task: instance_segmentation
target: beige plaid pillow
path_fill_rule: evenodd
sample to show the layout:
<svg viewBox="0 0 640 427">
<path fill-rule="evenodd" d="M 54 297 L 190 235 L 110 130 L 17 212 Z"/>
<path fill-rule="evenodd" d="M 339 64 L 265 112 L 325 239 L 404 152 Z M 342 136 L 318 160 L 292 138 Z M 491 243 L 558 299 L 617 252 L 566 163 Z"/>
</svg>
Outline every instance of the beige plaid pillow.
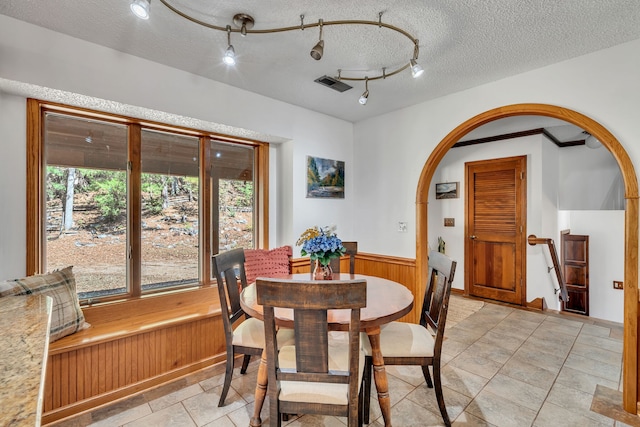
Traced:
<svg viewBox="0 0 640 427">
<path fill-rule="evenodd" d="M 50 334 L 50 343 L 84 328 L 85 324 L 85 319 L 77 296 L 75 278 L 72 271 L 72 266 L 46 274 L 30 276 L 13 282 L 18 288 L 15 295 L 19 295 L 40 294 L 52 297 L 52 312 Z"/>
</svg>

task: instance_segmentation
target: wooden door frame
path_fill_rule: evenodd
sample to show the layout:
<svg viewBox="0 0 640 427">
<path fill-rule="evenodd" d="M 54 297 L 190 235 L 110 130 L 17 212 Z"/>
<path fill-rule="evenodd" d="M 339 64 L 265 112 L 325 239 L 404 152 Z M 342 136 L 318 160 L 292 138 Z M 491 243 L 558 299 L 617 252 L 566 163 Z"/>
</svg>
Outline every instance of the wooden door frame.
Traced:
<svg viewBox="0 0 640 427">
<path fill-rule="evenodd" d="M 545 104 L 524 103 L 504 106 L 487 111 L 469 119 L 455 128 L 434 148 L 423 168 L 418 183 L 416 197 L 416 287 L 423 292 L 428 272 L 428 197 L 432 179 L 437 167 L 449 149 L 465 135 L 478 127 L 495 120 L 508 117 L 527 115 L 536 115 L 556 118 L 573 124 L 585 130 L 595 137 L 609 150 L 616 160 L 620 168 L 625 186 L 626 207 L 625 212 L 624 288 L 623 379 L 623 409 L 637 415 L 639 382 L 638 371 L 638 295 L 639 201 L 638 182 L 633 163 L 622 145 L 604 126 L 592 119 L 578 112 L 562 107 Z"/>
</svg>

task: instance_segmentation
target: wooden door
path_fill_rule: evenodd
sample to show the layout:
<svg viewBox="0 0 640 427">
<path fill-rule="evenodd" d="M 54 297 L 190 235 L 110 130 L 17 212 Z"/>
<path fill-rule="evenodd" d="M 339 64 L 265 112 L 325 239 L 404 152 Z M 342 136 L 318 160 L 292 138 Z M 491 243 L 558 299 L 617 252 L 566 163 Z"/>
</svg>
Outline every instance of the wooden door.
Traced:
<svg viewBox="0 0 640 427">
<path fill-rule="evenodd" d="M 526 156 L 508 158 L 466 163 L 465 273 L 465 291 L 471 295 L 519 305 L 526 305 L 526 284 L 524 284 L 526 263 Z"/>
<path fill-rule="evenodd" d="M 589 254 L 588 250 L 589 236 L 583 235 L 576 235 L 565 233 L 561 233 L 561 247 L 563 271 L 568 295 L 568 302 L 562 302 L 562 310 L 589 316 Z"/>
</svg>

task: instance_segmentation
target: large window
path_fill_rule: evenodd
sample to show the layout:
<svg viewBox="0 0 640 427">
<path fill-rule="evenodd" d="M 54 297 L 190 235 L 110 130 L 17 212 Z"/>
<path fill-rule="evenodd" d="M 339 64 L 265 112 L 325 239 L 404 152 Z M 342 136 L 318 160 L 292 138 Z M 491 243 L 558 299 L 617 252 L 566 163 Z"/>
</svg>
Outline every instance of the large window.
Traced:
<svg viewBox="0 0 640 427">
<path fill-rule="evenodd" d="M 178 128 L 156 123 L 141 123 L 133 119 L 85 111 L 29 100 L 28 218 L 28 274 L 34 274 L 73 265 L 80 298 L 88 302 L 99 302 L 210 284 L 210 258 L 212 254 L 238 247 L 260 247 L 267 237 L 262 225 L 266 214 L 264 191 L 268 146 L 263 143 L 226 138 L 191 129 Z"/>
</svg>

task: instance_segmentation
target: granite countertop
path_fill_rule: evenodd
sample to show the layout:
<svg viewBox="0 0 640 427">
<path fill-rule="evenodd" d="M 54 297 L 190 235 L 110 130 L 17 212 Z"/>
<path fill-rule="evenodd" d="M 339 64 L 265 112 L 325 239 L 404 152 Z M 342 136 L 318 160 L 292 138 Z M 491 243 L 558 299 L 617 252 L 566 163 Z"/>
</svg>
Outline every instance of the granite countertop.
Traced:
<svg viewBox="0 0 640 427">
<path fill-rule="evenodd" d="M 40 426 L 42 412 L 44 381 L 48 349 L 49 333 L 52 300 L 49 296 L 35 295 L 15 296 L 0 298 L 0 400 L 2 409 L 0 411 L 0 426 Z"/>
</svg>

